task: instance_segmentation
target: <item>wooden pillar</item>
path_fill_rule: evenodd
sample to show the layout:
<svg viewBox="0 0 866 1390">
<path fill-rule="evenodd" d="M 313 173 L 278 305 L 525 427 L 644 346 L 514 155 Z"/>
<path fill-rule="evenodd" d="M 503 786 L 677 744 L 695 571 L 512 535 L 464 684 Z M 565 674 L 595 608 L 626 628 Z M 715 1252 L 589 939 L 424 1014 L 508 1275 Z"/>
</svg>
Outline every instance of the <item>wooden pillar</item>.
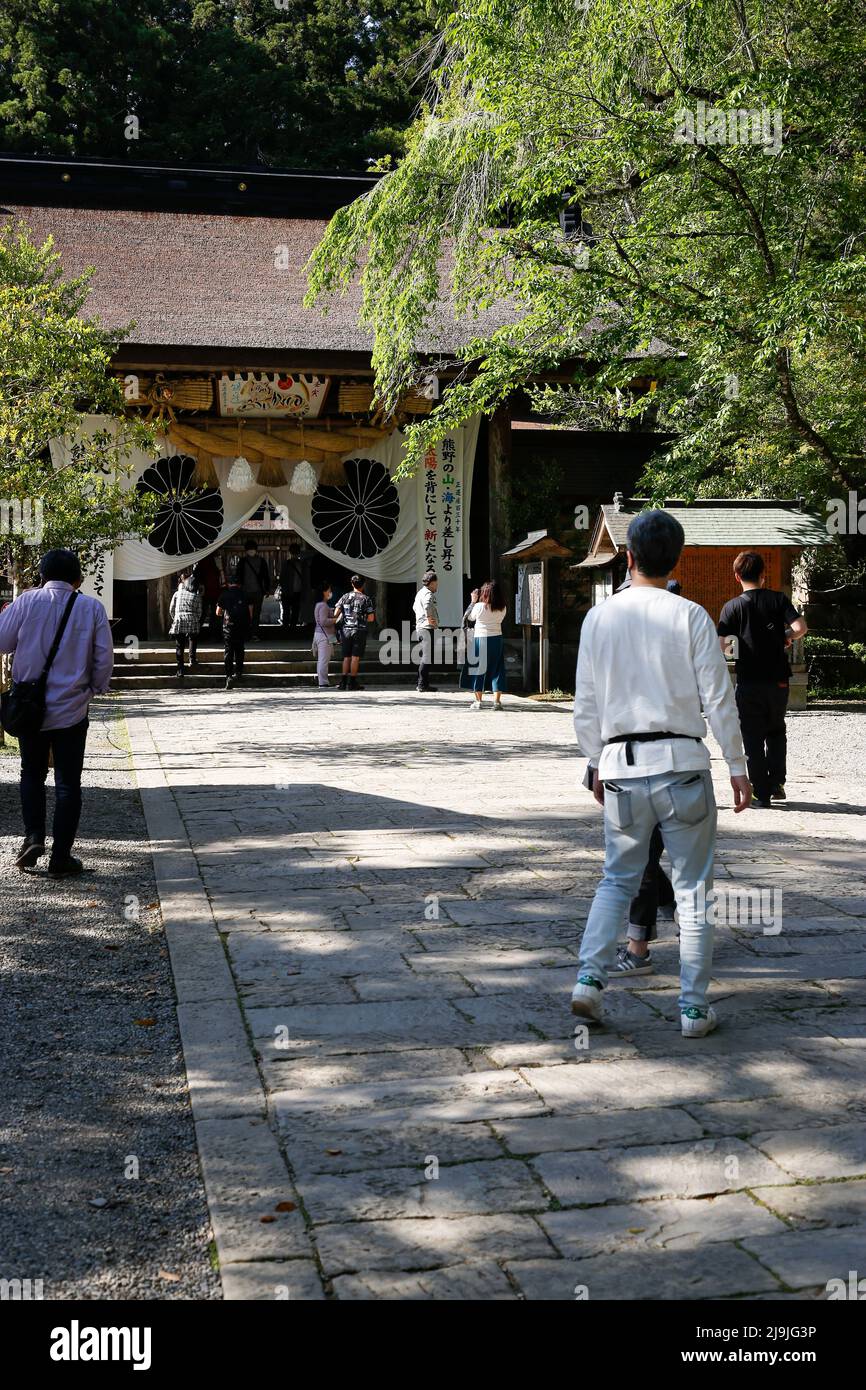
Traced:
<svg viewBox="0 0 866 1390">
<path fill-rule="evenodd" d="M 167 636 L 169 623 L 169 606 L 172 594 L 176 585 L 176 575 L 172 574 L 147 581 L 147 638 L 162 638 Z"/>
<path fill-rule="evenodd" d="M 489 578 L 502 576 L 507 563 L 503 563 L 500 557 L 510 546 L 511 535 L 510 512 L 511 488 L 511 431 L 510 408 L 507 402 L 497 409 L 488 421 L 489 526 Z"/>
</svg>

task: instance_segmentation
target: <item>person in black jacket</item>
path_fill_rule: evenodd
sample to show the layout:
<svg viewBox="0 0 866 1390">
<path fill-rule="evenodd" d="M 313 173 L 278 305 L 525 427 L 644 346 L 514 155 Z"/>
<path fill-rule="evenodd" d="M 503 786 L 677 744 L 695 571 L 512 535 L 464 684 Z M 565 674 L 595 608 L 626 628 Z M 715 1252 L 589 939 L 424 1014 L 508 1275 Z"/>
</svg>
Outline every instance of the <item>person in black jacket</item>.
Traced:
<svg viewBox="0 0 866 1390">
<path fill-rule="evenodd" d="M 280 570 L 279 579 L 281 614 L 281 624 L 284 632 L 288 633 L 292 628 L 299 625 L 302 594 L 304 590 L 304 568 L 300 548 L 297 544 L 292 544 Z"/>
<path fill-rule="evenodd" d="M 226 690 L 232 689 L 237 681 L 242 680 L 245 654 L 245 642 L 249 633 L 252 616 L 252 605 L 243 591 L 240 581 L 238 565 L 230 574 L 227 587 L 221 591 L 217 604 L 217 616 L 222 619 L 224 638 L 224 654 L 226 681 Z"/>
<path fill-rule="evenodd" d="M 237 566 L 237 580 L 251 608 L 252 614 L 250 640 L 260 641 L 260 618 L 263 601 L 271 589 L 271 579 L 268 564 L 259 554 L 256 540 L 249 539 L 245 544 L 243 555 Z"/>
<path fill-rule="evenodd" d="M 786 760 L 787 749 L 785 719 L 789 692 L 790 672 L 787 651 L 795 639 L 805 636 L 808 626 L 785 593 L 765 588 L 765 565 L 761 554 L 747 550 L 737 556 L 732 567 L 743 592 L 723 606 L 717 628 L 723 653 L 734 657 L 736 668 L 736 697 L 749 775 L 754 795 L 753 806 L 768 809 L 774 800 L 785 800 Z"/>
</svg>

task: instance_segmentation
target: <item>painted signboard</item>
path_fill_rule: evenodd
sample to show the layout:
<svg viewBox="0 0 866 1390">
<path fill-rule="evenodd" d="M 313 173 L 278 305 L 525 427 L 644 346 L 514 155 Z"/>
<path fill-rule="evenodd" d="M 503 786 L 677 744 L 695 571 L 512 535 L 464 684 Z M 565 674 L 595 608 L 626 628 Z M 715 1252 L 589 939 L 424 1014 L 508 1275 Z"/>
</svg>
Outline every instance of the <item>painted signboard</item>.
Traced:
<svg viewBox="0 0 866 1390">
<path fill-rule="evenodd" d="M 329 379 L 303 375 L 247 373 L 221 376 L 219 383 L 219 406 L 221 415 L 232 417 L 270 417 L 315 418 L 319 415 L 328 391 Z"/>
</svg>

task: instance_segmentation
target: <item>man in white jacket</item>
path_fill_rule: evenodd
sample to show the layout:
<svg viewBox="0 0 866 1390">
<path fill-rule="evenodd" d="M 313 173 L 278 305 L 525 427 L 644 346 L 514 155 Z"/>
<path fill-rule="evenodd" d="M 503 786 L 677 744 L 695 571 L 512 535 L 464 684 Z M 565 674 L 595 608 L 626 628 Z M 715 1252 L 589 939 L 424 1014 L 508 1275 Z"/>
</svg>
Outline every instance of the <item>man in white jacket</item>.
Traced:
<svg viewBox="0 0 866 1390">
<path fill-rule="evenodd" d="M 683 528 L 671 513 L 654 509 L 633 518 L 626 537 L 630 587 L 589 612 L 581 629 L 573 718 L 579 745 L 594 770 L 594 794 L 604 808 L 606 861 L 582 939 L 578 980 L 572 996 L 572 1012 L 594 1022 L 602 1019 L 602 993 L 615 956 L 617 937 L 644 869 L 653 828 L 658 823 L 669 855 L 679 916 L 681 964 L 680 1012 L 683 1036 L 704 1037 L 718 1022 L 706 999 L 712 964 L 712 928 L 706 917 L 712 881 L 717 814 L 706 745 L 706 717 L 728 765 L 737 813 L 748 807 L 751 796 L 734 695 L 713 622 L 704 608 L 667 590 L 667 582 L 678 561 L 684 541 Z"/>
</svg>

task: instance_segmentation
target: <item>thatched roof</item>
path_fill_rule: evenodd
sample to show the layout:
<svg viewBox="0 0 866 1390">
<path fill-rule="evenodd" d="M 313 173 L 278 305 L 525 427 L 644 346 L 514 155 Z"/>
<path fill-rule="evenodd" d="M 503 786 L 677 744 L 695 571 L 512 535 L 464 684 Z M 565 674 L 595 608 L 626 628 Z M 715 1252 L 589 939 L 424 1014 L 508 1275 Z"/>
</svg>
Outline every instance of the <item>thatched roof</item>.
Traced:
<svg viewBox="0 0 866 1390">
<path fill-rule="evenodd" d="M 307 283 L 304 267 L 328 224 L 324 219 L 255 217 L 200 213 L 12 205 L 6 204 L 3 213 L 28 225 L 32 239 L 41 242 L 52 235 L 66 276 L 94 269 L 86 310 L 114 329 L 135 321 L 130 344 L 235 349 L 370 352 L 371 336 L 357 325 L 361 294 L 356 286 L 326 314 L 303 306 Z M 420 345 L 422 351 L 449 354 L 483 326 L 487 331 L 503 320 L 501 309 L 458 326 L 444 311 Z"/>
</svg>

